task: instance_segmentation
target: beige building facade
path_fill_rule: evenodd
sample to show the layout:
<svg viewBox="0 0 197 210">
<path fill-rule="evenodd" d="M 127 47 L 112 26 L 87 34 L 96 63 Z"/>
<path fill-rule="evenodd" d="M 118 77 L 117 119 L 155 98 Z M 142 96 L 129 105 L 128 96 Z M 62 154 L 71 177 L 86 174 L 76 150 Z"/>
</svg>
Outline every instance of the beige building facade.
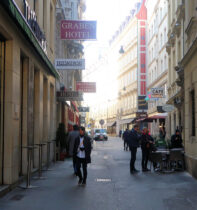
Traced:
<svg viewBox="0 0 197 210">
<path fill-rule="evenodd" d="M 168 62 L 168 55 L 166 51 L 167 36 L 168 28 L 168 5 L 167 0 L 147 0 L 146 5 L 148 12 L 147 25 L 147 29 L 148 33 L 147 34 L 148 38 L 147 51 L 148 52 L 147 57 L 148 79 L 147 90 L 148 94 L 151 94 L 151 88 L 162 88 L 164 91 L 163 98 L 156 99 L 152 98 L 148 101 L 148 116 L 154 119 L 155 118 L 154 122 L 149 124 L 150 131 L 153 136 L 158 135 L 159 127 L 163 127 L 165 130 L 166 124 L 167 113 L 159 113 L 159 108 L 166 104 L 167 98 L 167 84 Z"/>
<path fill-rule="evenodd" d="M 187 167 L 188 171 L 197 179 L 197 62 L 196 64 L 197 56 L 197 29 L 196 25 L 197 13 L 196 15 L 197 1 L 195 0 L 191 0 L 183 2 L 185 7 L 184 34 L 184 56 L 181 61 L 178 69 L 179 81 L 181 85 L 184 84 L 183 96 L 184 100 L 184 110 L 183 108 L 184 116 L 184 122 L 185 120 L 184 129 L 184 137 L 185 143 L 184 141 L 185 152 Z"/>
<path fill-rule="evenodd" d="M 0 60 L 1 86 L 0 99 L 1 103 L 0 118 L 0 184 L 13 184 L 17 182 L 20 176 L 26 175 L 27 171 L 27 150 L 24 146 L 31 146 L 43 142 L 51 141 L 55 138 L 56 128 L 56 99 L 55 90 L 56 92 L 55 80 L 60 77 L 53 66 L 54 58 L 54 35 L 55 7 L 56 1 L 51 0 L 37 1 L 30 0 L 26 1 L 17 1 L 4 0 L 0 2 Z M 33 151 L 33 169 L 38 169 L 38 148 Z M 46 163 L 47 156 L 46 147 L 44 147 L 43 158 L 43 162 Z M 51 152 L 50 161 L 53 157 L 53 153 Z M 51 143 L 51 151 L 53 149 Z"/>
<path fill-rule="evenodd" d="M 177 74 L 179 67 L 179 63 L 184 55 L 184 29 L 185 31 L 184 24 L 185 15 L 184 6 L 184 1 L 180 0 L 175 1 L 169 0 L 168 3 L 168 41 L 166 47 L 168 54 L 168 86 L 167 84 L 168 92 L 168 99 L 167 103 L 172 105 L 176 108 L 171 112 L 169 114 L 167 123 L 169 126 L 167 131 L 169 139 L 171 135 L 174 134 L 176 129 L 180 130 L 184 137 L 184 114 L 183 93 L 183 89 L 180 88 L 184 86 L 179 83 L 179 79 Z"/>
</svg>

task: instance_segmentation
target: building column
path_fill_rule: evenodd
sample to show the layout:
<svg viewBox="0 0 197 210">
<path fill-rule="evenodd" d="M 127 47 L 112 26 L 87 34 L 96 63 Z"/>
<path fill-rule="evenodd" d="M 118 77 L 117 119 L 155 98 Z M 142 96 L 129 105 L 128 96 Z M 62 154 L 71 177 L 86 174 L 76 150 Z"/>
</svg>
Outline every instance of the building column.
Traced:
<svg viewBox="0 0 197 210">
<path fill-rule="evenodd" d="M 13 41 L 6 41 L 6 53 L 5 57 L 6 61 L 5 63 L 6 67 L 5 76 L 5 95 L 4 108 L 5 106 L 4 113 L 4 138 L 5 142 L 4 144 L 3 169 L 4 167 L 3 176 L 3 184 L 11 184 L 17 181 L 19 176 L 19 122 L 20 122 L 19 118 L 20 108 L 20 50 Z"/>
</svg>

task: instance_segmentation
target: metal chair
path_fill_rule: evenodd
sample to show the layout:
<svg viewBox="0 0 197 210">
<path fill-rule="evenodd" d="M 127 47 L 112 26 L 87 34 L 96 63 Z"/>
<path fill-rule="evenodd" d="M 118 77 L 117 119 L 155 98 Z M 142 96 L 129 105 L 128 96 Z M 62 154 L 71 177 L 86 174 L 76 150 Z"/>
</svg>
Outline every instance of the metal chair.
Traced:
<svg viewBox="0 0 197 210">
<path fill-rule="evenodd" d="M 174 151 L 170 150 L 169 161 L 170 166 L 171 168 L 173 162 L 174 163 L 176 164 L 176 168 L 174 169 L 178 170 L 179 169 L 178 164 L 179 160 L 181 163 L 182 168 L 180 169 L 184 170 L 184 160 L 183 155 L 181 151 Z"/>
<path fill-rule="evenodd" d="M 162 153 L 157 152 L 157 153 L 152 152 L 151 154 L 150 152 L 149 161 L 151 162 L 150 167 L 150 171 L 152 168 L 152 163 L 155 171 L 156 168 L 156 164 L 158 163 L 159 164 L 159 168 L 161 172 L 163 169 L 163 158 Z"/>
</svg>

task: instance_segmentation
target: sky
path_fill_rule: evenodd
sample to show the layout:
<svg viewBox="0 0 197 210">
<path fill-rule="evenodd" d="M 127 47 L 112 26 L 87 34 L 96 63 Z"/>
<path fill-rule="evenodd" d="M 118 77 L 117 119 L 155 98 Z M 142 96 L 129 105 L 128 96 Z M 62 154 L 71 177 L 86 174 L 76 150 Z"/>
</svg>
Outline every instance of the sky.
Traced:
<svg viewBox="0 0 197 210">
<path fill-rule="evenodd" d="M 129 14 L 129 12 L 133 7 L 133 6 L 137 0 L 86 0 L 86 6 L 87 6 L 85 14 L 85 20 L 97 20 L 97 41 L 87 41 L 84 43 L 85 49 L 85 54 L 86 64 L 87 70 L 91 66 L 98 61 L 99 56 L 102 55 L 105 50 L 108 46 L 109 41 L 115 32 L 121 24 Z M 105 75 L 103 69 L 99 72 L 91 73 L 91 77 L 88 78 L 92 80 L 91 82 L 97 82 L 97 94 L 84 94 L 85 103 L 89 105 L 94 104 L 101 100 L 101 96 L 105 100 L 108 96 L 107 89 L 109 89 L 109 84 Z M 82 78 L 86 82 L 87 78 L 86 77 Z M 84 74 L 86 73 L 88 72 L 84 72 Z M 107 72 L 107 66 L 106 69 Z"/>
</svg>

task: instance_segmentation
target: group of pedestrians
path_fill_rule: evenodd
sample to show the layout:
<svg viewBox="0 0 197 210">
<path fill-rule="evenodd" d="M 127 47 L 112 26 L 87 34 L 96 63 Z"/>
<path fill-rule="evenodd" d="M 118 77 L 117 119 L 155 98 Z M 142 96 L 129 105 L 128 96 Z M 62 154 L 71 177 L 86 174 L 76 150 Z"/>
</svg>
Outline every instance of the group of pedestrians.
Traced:
<svg viewBox="0 0 197 210">
<path fill-rule="evenodd" d="M 123 134 L 124 146 L 124 150 L 128 150 L 128 148 L 130 149 L 131 153 L 130 168 L 130 172 L 133 173 L 139 172 L 138 171 L 135 166 L 136 156 L 137 152 L 137 148 L 141 145 L 142 155 L 142 159 L 141 164 L 143 173 L 150 170 L 147 167 L 150 152 L 152 149 L 154 144 L 154 140 L 149 134 L 149 132 L 147 128 L 144 128 L 141 134 L 139 131 L 139 126 L 135 124 L 133 128 L 130 132 L 127 128 Z"/>
<path fill-rule="evenodd" d="M 92 150 L 91 143 L 91 139 L 86 135 L 85 134 L 85 127 L 78 127 L 78 125 L 74 125 L 73 127 L 73 131 L 70 132 L 68 136 L 68 140 L 67 141 L 69 149 L 69 154 L 73 159 L 73 166 L 74 174 L 79 177 L 78 185 L 86 185 L 87 175 L 87 164 L 90 163 L 91 163 L 91 148 Z M 81 171 L 81 166 L 83 170 L 83 174 Z"/>
<path fill-rule="evenodd" d="M 156 149 L 154 140 L 150 134 L 148 129 L 145 127 L 142 131 L 141 133 L 139 130 L 139 126 L 137 125 L 136 124 L 130 132 L 127 128 L 125 131 L 122 136 L 122 137 L 124 141 L 124 150 L 128 150 L 128 148 L 131 152 L 130 168 L 130 172 L 133 173 L 138 172 L 138 171 L 135 167 L 136 156 L 137 152 L 137 148 L 141 146 L 142 156 L 141 164 L 143 172 L 150 171 L 147 167 L 148 162 L 151 151 L 155 151 Z M 182 148 L 182 140 L 181 135 L 179 130 L 176 130 L 176 132 L 171 138 L 171 148 Z"/>
</svg>

